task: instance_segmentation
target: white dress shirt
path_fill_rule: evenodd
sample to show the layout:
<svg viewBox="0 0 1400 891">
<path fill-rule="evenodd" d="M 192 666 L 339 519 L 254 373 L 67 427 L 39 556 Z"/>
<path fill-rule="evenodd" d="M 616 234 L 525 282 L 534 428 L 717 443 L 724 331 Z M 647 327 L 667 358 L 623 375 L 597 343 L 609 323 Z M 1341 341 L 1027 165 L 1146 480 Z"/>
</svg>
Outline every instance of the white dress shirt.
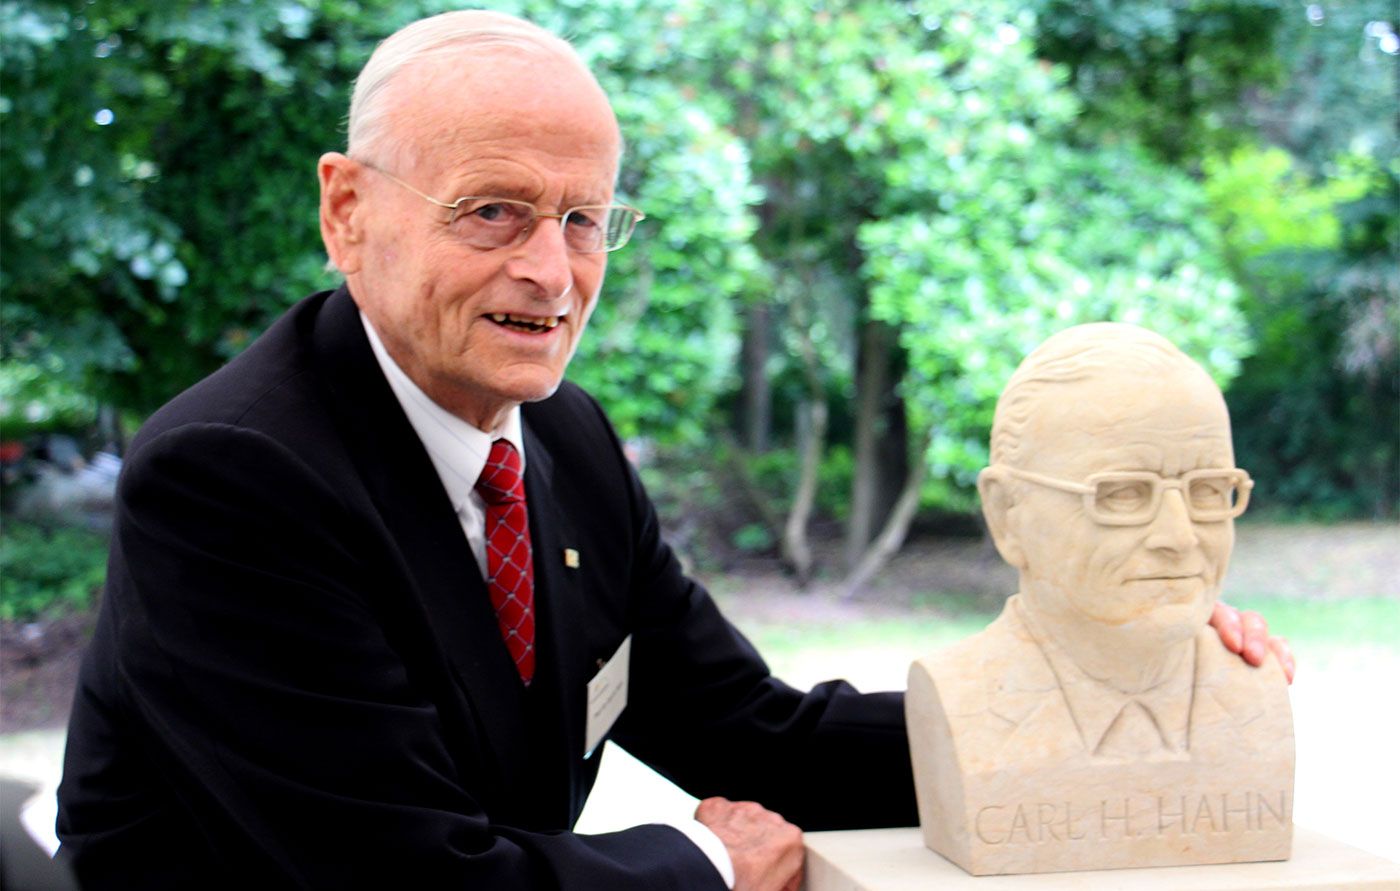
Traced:
<svg viewBox="0 0 1400 891">
<path fill-rule="evenodd" d="M 484 578 L 487 574 L 485 530 L 486 504 L 474 487 L 485 465 L 493 440 L 504 438 L 516 448 L 521 457 L 523 471 L 527 459 L 523 439 L 519 406 L 512 409 L 498 430 L 488 432 L 481 431 L 439 406 L 416 385 L 389 355 L 368 318 L 361 312 L 360 317 L 377 361 L 413 429 L 425 447 L 458 517 L 461 527 Z M 685 835 L 707 856 L 731 890 L 734 886 L 733 865 L 724 844 L 709 828 L 694 820 L 666 821 Z"/>
</svg>

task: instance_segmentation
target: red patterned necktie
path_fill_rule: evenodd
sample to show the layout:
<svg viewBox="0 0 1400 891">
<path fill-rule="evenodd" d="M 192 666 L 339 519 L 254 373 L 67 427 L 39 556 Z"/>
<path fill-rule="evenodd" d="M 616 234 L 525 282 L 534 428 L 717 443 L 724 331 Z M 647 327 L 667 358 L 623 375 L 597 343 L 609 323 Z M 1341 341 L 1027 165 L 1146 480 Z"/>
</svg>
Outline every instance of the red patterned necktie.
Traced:
<svg viewBox="0 0 1400 891">
<path fill-rule="evenodd" d="M 506 439 L 499 439 L 493 442 L 486 464 L 475 486 L 476 490 L 487 504 L 486 521 L 487 584 L 501 633 L 523 682 L 528 686 L 532 680 L 535 666 L 535 621 L 533 611 L 533 565 L 520 455 Z"/>
</svg>

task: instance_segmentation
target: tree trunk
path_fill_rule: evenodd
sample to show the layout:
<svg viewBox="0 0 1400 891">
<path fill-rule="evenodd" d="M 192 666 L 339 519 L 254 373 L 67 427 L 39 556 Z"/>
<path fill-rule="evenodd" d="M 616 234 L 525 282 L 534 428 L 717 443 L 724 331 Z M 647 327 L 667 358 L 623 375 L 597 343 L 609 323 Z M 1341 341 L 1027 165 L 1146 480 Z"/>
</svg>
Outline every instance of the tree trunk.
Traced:
<svg viewBox="0 0 1400 891">
<path fill-rule="evenodd" d="M 126 453 L 127 439 L 119 411 L 113 406 L 104 403 L 98 405 L 95 427 L 96 446 L 100 449 L 109 449 L 119 457 L 124 457 Z"/>
<path fill-rule="evenodd" d="M 925 456 L 931 439 L 925 433 L 915 451 L 915 466 L 907 476 L 905 484 L 882 530 L 856 563 L 844 582 L 841 599 L 846 600 L 853 599 L 876 573 L 883 568 L 901 547 L 918 508 L 920 489 L 926 475 L 927 462 Z"/>
<path fill-rule="evenodd" d="M 754 304 L 747 309 L 743 348 L 744 445 L 753 453 L 763 453 L 769 448 L 771 427 L 771 390 L 767 377 L 767 367 L 770 347 L 769 342 L 770 308 L 763 304 Z"/>
<path fill-rule="evenodd" d="M 769 497 L 754 475 L 741 449 L 737 447 L 732 433 L 725 436 L 730 447 L 724 450 L 728 457 L 727 464 L 731 479 L 736 485 L 737 490 L 757 515 L 760 523 L 767 529 L 770 535 L 777 535 L 781 520 Z"/>
<path fill-rule="evenodd" d="M 782 552 L 793 573 L 799 588 L 806 589 L 812 577 L 813 560 L 807 536 L 807 529 L 816 496 L 822 450 L 827 423 L 827 408 L 823 400 L 807 400 L 799 409 L 798 431 L 801 459 L 800 479 L 786 522 L 782 542 Z"/>
<path fill-rule="evenodd" d="M 856 565 L 896 502 L 907 475 L 907 442 L 903 406 L 894 388 L 899 378 L 896 328 L 871 319 L 862 325 L 857 370 L 857 394 L 851 508 L 846 537 L 845 564 L 849 570 Z"/>
<path fill-rule="evenodd" d="M 799 480 L 785 527 L 782 542 L 782 554 L 792 570 L 799 587 L 805 590 L 812 577 L 813 560 L 807 537 L 807 529 L 816 496 L 828 418 L 821 364 L 810 330 L 810 314 L 805 300 L 797 299 L 791 302 L 791 323 L 797 340 L 807 395 L 798 409 L 796 426 L 800 461 Z"/>
</svg>

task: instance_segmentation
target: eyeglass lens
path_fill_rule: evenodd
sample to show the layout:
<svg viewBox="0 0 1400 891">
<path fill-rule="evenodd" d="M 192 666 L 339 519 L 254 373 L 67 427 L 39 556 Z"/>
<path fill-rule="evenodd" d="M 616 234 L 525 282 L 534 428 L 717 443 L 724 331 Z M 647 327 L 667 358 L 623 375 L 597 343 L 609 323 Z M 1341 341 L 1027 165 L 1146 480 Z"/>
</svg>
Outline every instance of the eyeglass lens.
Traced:
<svg viewBox="0 0 1400 891">
<path fill-rule="evenodd" d="M 1105 517 L 1144 522 L 1151 519 L 1159 505 L 1163 481 L 1156 479 L 1137 478 L 1133 479 L 1107 479 L 1098 481 L 1095 487 L 1094 508 Z M 1193 477 L 1185 481 L 1183 495 L 1190 517 L 1202 521 L 1219 520 L 1232 516 L 1238 503 L 1241 484 L 1240 478 L 1232 474 L 1216 474 Z"/>
<path fill-rule="evenodd" d="M 499 199 L 464 201 L 456 207 L 451 222 L 453 230 L 471 245 L 487 249 L 503 247 L 516 243 L 532 228 L 539 215 L 533 206 L 527 203 Z M 619 248 L 628 240 L 635 225 L 635 214 L 627 208 L 616 206 L 571 208 L 560 221 L 566 244 L 572 250 L 580 252 L 610 251 Z"/>
</svg>

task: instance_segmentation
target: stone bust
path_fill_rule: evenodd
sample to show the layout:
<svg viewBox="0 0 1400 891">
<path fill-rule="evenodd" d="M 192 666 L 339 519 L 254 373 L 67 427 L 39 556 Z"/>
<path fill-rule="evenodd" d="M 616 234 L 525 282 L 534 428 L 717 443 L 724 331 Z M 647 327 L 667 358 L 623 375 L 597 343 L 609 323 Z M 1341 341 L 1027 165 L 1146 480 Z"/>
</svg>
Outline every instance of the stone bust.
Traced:
<svg viewBox="0 0 1400 891">
<path fill-rule="evenodd" d="M 1287 858 L 1291 836 L 1293 745 L 1286 682 L 1276 661 L 1253 669 L 1227 651 L 1207 625 L 1229 563 L 1236 518 L 1247 506 L 1252 481 L 1234 462 L 1228 410 L 1211 376 L 1167 340 L 1136 326 L 1099 322 L 1062 331 L 1034 350 L 1014 373 L 996 404 L 989 466 L 978 476 L 983 513 L 999 554 L 1019 571 L 1019 592 L 987 630 L 913 664 L 907 706 L 921 819 L 927 844 L 975 875 Z"/>
</svg>

